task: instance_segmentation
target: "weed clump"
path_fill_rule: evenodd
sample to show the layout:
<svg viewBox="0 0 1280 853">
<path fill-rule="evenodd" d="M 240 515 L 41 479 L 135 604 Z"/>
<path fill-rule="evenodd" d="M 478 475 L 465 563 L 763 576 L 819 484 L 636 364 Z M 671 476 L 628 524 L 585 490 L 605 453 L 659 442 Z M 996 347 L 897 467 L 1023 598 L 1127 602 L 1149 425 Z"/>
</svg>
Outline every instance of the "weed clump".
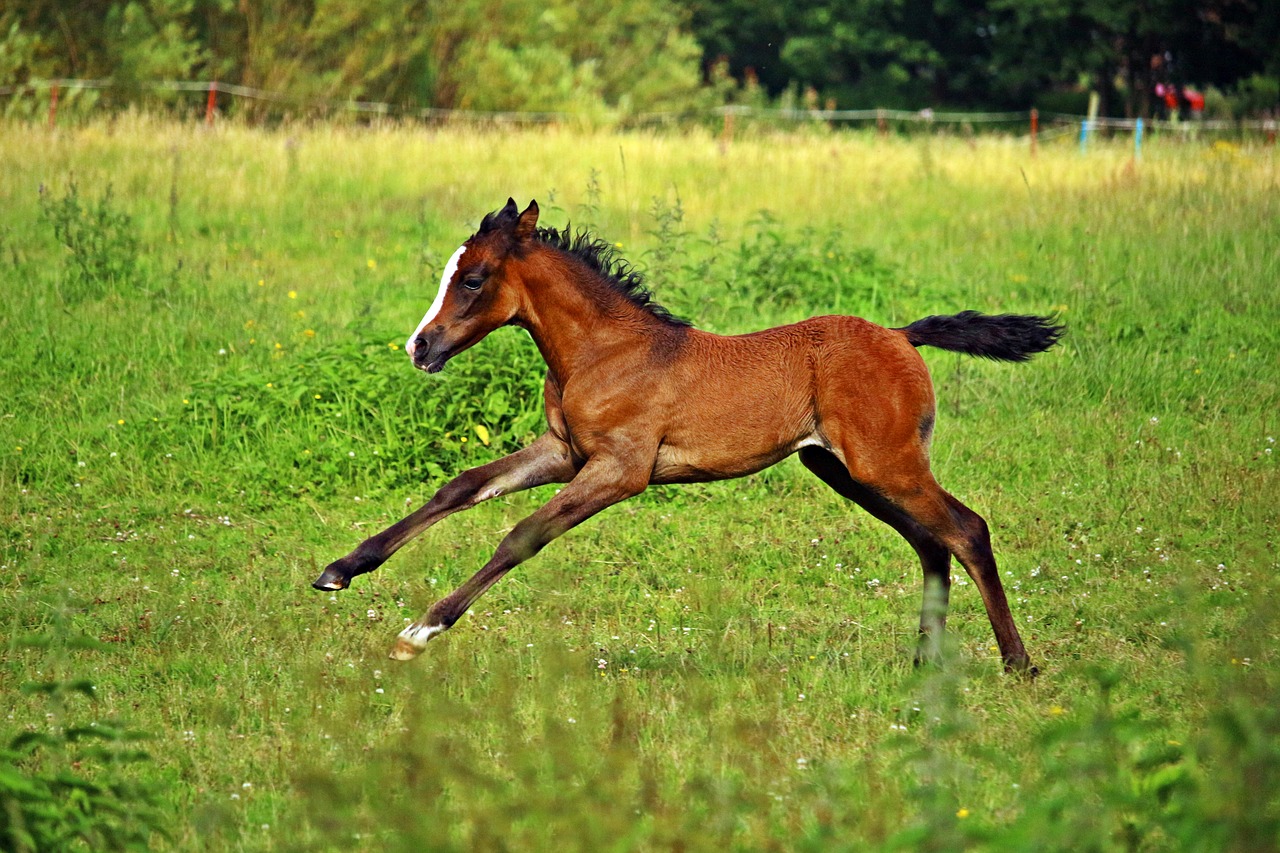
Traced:
<svg viewBox="0 0 1280 853">
<path fill-rule="evenodd" d="M 44 698 L 47 703 L 46 728 L 25 730 L 0 742 L 0 849 L 22 853 L 84 849 L 102 851 L 147 850 L 153 836 L 167 837 L 166 822 L 154 787 L 138 782 L 126 767 L 149 761 L 150 756 L 136 745 L 148 737 L 116 722 L 96 720 L 83 724 L 69 722 L 70 710 L 77 696 L 96 701 L 96 686 L 87 679 L 67 678 L 21 684 L 21 695 Z M 73 638 L 67 646 L 100 648 L 100 644 L 87 638 Z M 50 643 L 35 637 L 20 645 L 39 647 Z"/>
<path fill-rule="evenodd" d="M 103 296 L 115 288 L 134 286 L 139 254 L 139 239 L 131 217 L 116 207 L 110 184 L 96 201 L 82 201 L 76 183 L 70 182 L 65 194 L 59 199 L 52 198 L 44 186 L 40 191 L 40 207 L 42 219 L 49 225 L 55 238 L 65 249 L 64 271 L 59 292 L 63 302 L 74 303 Z"/>
</svg>

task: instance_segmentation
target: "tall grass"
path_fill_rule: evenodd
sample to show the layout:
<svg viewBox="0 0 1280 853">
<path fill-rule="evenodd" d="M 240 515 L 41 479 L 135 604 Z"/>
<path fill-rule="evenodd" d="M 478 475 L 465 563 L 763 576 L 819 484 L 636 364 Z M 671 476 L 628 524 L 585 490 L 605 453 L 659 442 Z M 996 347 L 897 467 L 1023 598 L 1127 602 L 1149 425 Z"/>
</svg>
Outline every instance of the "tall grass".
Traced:
<svg viewBox="0 0 1280 853">
<path fill-rule="evenodd" d="M 86 780 L 158 790 L 161 821 L 180 849 L 1028 849 L 1262 849 L 1276 846 L 1275 510 L 1280 182 L 1274 148 L 1150 144 L 1137 164 L 1124 145 L 1042 147 L 1034 160 L 1021 140 L 823 134 L 741 137 L 725 148 L 715 136 L 292 126 L 269 132 L 225 125 L 212 132 L 129 116 L 69 130 L 0 126 L 0 373 L 6 393 L 0 425 L 1 690 L 8 701 L 0 741 L 66 732 L 33 684 L 94 683 L 76 718 L 151 733 L 145 761 L 81 764 Z M 1058 312 L 1071 326 L 1064 345 L 1024 366 L 995 365 L 929 352 L 941 408 L 933 461 L 940 481 L 989 519 L 1015 615 L 1043 675 L 1031 684 L 1003 677 L 980 601 L 962 575 L 954 587 L 946 666 L 915 672 L 909 662 L 921 584 L 910 548 L 789 462 L 744 481 L 650 492 L 573 531 L 491 591 L 449 636 L 408 667 L 382 657 L 396 630 L 485 561 L 505 530 L 547 498 L 544 492 L 510 496 L 448 520 L 342 595 L 307 588 L 321 566 L 422 500 L 454 472 L 520 445 L 540 429 L 541 361 L 522 334 L 500 331 L 433 378 L 411 371 L 399 346 L 433 294 L 443 260 L 507 196 L 538 199 L 548 223 L 592 226 L 648 271 L 660 302 L 711 330 L 732 333 L 836 310 L 894 324 L 953 310 Z M 0 773 L 49 779 L 67 755 L 40 747 L 0 760 Z"/>
</svg>

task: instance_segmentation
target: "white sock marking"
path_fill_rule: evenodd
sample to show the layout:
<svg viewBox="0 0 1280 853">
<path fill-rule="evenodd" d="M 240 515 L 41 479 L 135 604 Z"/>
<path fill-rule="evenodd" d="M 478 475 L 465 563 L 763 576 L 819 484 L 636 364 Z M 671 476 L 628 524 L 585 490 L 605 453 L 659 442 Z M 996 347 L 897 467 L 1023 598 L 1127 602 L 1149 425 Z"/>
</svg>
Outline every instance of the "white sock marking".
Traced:
<svg viewBox="0 0 1280 853">
<path fill-rule="evenodd" d="M 448 287 L 456 273 L 460 259 L 465 251 L 467 246 L 463 245 L 456 250 L 447 263 L 442 276 L 440 287 L 436 296 L 423 319 L 408 339 L 405 348 L 412 359 L 414 353 L 416 338 L 435 318 L 442 306 L 447 293 Z"/>
<path fill-rule="evenodd" d="M 447 630 L 446 626 L 440 625 L 423 626 L 415 623 L 410 625 L 401 632 L 400 636 L 417 649 L 424 648 L 427 642 L 434 636 Z"/>
</svg>

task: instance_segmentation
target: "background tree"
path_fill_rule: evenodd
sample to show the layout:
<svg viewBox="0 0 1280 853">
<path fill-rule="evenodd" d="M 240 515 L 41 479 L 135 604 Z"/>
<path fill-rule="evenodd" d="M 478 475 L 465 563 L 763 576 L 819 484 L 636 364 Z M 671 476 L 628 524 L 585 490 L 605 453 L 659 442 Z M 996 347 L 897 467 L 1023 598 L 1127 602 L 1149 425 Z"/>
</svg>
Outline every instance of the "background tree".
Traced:
<svg viewBox="0 0 1280 853">
<path fill-rule="evenodd" d="M 537 0 L 78 0 L 0 0 L 0 86 L 55 77 L 111 78 L 115 85 L 101 96 L 112 105 L 165 98 L 143 85 L 166 79 L 220 80 L 288 94 L 285 110 L 359 98 L 414 107 L 626 113 L 677 109 L 706 103 L 726 93 L 724 72 L 775 97 L 787 90 L 811 89 L 842 106 L 919 108 L 929 106 L 1049 107 L 1060 93 L 1098 91 L 1106 113 L 1151 114 L 1161 106 L 1153 94 L 1156 83 L 1206 85 L 1239 92 L 1238 106 L 1256 111 L 1274 108 L 1280 85 L 1280 4 L 1273 0 L 797 0 L 782 5 L 747 0 Z M 277 102 L 235 100 L 235 108 L 259 115 L 283 109 Z"/>
<path fill-rule="evenodd" d="M 291 105 L 361 99 L 424 107 L 527 110 L 620 111 L 669 109 L 701 101 L 700 48 L 689 32 L 686 12 L 669 0 L 638 0 L 619 8 L 607 0 L 357 0 L 157 0 L 62 2 L 55 0 L 2 0 L 0 7 L 0 84 L 19 84 L 33 78 L 82 77 L 112 79 L 109 100 L 125 102 L 140 99 L 138 83 L 172 79 L 220 80 L 290 95 Z M 267 100 L 243 107 L 258 115 L 280 108 Z"/>
<path fill-rule="evenodd" d="M 1099 91 L 1105 111 L 1148 113 L 1154 108 L 1151 92 L 1155 82 L 1192 83 L 1227 88 L 1253 75 L 1280 75 L 1280 4 L 1264 0 L 808 0 L 767 8 L 742 0 L 686 0 L 708 66 L 722 59 L 736 78 L 754 74 L 775 96 L 789 86 L 812 86 L 846 106 L 986 105 L 1025 109 L 1056 90 L 1079 88 Z"/>
</svg>

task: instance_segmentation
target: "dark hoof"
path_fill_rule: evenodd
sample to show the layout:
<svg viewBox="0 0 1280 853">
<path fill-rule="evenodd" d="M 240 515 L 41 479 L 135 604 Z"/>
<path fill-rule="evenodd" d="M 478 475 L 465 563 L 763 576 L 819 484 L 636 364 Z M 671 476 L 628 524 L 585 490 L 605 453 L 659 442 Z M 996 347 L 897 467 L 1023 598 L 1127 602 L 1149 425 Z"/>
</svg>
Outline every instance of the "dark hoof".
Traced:
<svg viewBox="0 0 1280 853">
<path fill-rule="evenodd" d="M 1010 674 L 1020 676 L 1029 681 L 1034 680 L 1039 674 L 1039 670 L 1037 666 L 1031 664 L 1029 658 L 1016 661 L 1006 661 L 1005 666 L 1005 671 Z"/>
<path fill-rule="evenodd" d="M 349 579 L 341 572 L 330 565 L 312 584 L 313 588 L 324 591 L 336 591 L 346 589 L 349 585 Z"/>
</svg>

